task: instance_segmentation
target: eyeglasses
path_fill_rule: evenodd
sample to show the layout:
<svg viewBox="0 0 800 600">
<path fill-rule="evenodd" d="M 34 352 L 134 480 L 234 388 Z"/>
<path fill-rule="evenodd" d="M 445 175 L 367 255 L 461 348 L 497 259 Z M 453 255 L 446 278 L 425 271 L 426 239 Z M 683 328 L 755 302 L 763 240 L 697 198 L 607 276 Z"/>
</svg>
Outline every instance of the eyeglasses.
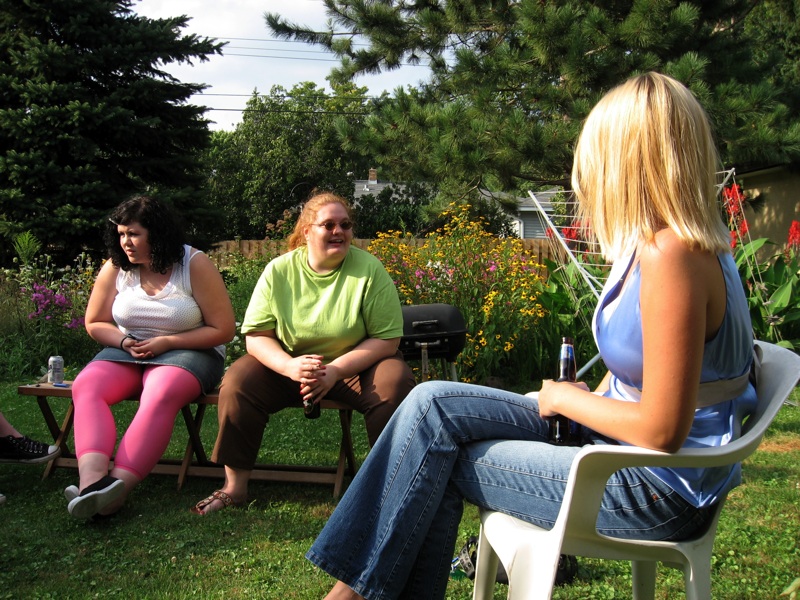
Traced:
<svg viewBox="0 0 800 600">
<path fill-rule="evenodd" d="M 334 230 L 337 225 L 344 231 L 347 231 L 353 228 L 353 224 L 350 220 L 345 220 L 338 223 L 331 221 L 325 221 L 322 223 L 314 223 L 313 225 L 320 227 L 324 227 L 329 232 Z"/>
</svg>

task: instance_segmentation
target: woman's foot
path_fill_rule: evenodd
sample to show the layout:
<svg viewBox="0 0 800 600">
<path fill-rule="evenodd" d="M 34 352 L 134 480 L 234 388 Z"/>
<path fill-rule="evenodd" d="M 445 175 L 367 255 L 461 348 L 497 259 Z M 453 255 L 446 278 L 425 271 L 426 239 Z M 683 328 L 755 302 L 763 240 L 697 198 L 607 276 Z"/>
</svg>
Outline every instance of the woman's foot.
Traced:
<svg viewBox="0 0 800 600">
<path fill-rule="evenodd" d="M 324 600 L 364 600 L 364 597 L 358 594 L 341 581 L 337 581 L 337 582 L 325 598 Z"/>
<path fill-rule="evenodd" d="M 245 503 L 247 499 L 237 500 L 222 490 L 215 490 L 210 496 L 202 500 L 189 510 L 193 513 L 202 516 L 230 507 L 242 507 Z"/>
<path fill-rule="evenodd" d="M 80 519 L 89 519 L 98 514 L 123 495 L 125 490 L 125 485 L 122 480 L 109 476 L 105 476 L 98 481 L 88 486 L 68 503 L 68 512 L 74 517 Z M 73 490 L 68 487 L 65 491 L 65 496 Z"/>
<path fill-rule="evenodd" d="M 78 487 L 74 485 L 71 485 L 64 489 L 64 496 L 68 503 L 80 495 L 80 491 Z"/>
<path fill-rule="evenodd" d="M 61 449 L 57 446 L 51 445 L 31 439 L 26 436 L 17 437 L 9 435 L 4 437 L 0 437 L 0 462 L 7 463 L 36 464 L 53 460 L 61 454 Z"/>
</svg>

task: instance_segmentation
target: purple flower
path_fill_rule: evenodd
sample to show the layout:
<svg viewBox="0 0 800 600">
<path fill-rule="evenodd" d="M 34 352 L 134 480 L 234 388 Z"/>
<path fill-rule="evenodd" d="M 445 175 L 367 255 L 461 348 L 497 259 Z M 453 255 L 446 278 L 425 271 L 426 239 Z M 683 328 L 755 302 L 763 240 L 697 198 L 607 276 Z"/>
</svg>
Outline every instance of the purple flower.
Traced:
<svg viewBox="0 0 800 600">
<path fill-rule="evenodd" d="M 73 317 L 70 322 L 65 324 L 65 327 L 72 330 L 79 329 L 83 327 L 85 323 L 84 317 Z"/>
</svg>

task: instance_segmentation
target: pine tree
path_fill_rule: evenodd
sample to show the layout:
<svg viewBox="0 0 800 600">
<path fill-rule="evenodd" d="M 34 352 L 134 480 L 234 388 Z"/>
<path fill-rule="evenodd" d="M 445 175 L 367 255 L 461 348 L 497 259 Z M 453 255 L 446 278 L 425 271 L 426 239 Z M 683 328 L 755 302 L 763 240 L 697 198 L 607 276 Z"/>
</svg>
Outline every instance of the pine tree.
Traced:
<svg viewBox="0 0 800 600">
<path fill-rule="evenodd" d="M 754 46 L 754 57 L 760 68 L 769 74 L 769 79 L 782 93 L 781 99 L 788 107 L 794 117 L 800 116 L 800 2 L 796 0 L 765 0 L 757 3 L 747 23 L 748 32 L 752 34 L 756 42 Z"/>
<path fill-rule="evenodd" d="M 203 107 L 187 103 L 191 95 L 203 89 L 204 85 L 183 83 L 163 71 L 163 66 L 173 62 L 205 61 L 223 46 L 210 39 L 179 33 L 188 21 L 187 16 L 154 20 L 135 15 L 131 10 L 132 0 L 0 0 L 0 211 L 8 236 L 28 230 L 45 244 L 45 251 L 70 259 L 81 249 L 101 246 L 99 225 L 112 207 L 130 193 L 150 188 L 170 197 L 191 223 L 192 217 L 203 213 L 202 202 L 187 197 L 187 191 L 199 182 L 197 151 L 207 144 L 209 133 Z"/>
<path fill-rule="evenodd" d="M 568 185 L 573 146 L 587 113 L 606 91 L 635 73 L 654 70 L 670 74 L 688 85 L 704 104 L 715 126 L 725 166 L 795 162 L 800 156 L 800 128 L 779 100 L 781 92 L 768 81 L 753 59 L 752 39 L 743 27 L 755 2 L 742 0 L 700 1 L 656 0 L 613 1 L 405 0 L 323 0 L 330 18 L 327 30 L 319 32 L 286 21 L 277 14 L 267 14 L 267 24 L 275 35 L 321 45 L 335 53 L 342 61 L 331 77 L 344 81 L 361 74 L 394 69 L 404 63 L 430 63 L 431 81 L 419 89 L 398 89 L 359 130 L 344 130 L 346 146 L 372 155 L 396 177 L 449 182 L 450 189 L 463 194 L 478 187 L 507 191 L 557 184 Z"/>
</svg>

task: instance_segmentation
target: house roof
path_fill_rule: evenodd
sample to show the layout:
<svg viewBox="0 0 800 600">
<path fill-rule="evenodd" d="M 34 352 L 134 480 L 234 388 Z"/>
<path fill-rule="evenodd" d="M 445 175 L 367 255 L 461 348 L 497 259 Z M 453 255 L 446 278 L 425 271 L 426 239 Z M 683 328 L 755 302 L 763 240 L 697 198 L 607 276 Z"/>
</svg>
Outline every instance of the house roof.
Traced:
<svg viewBox="0 0 800 600">
<path fill-rule="evenodd" d="M 480 194 L 485 197 L 493 199 L 500 198 L 513 198 L 517 203 L 517 208 L 518 212 L 538 212 L 536 205 L 529 195 L 519 196 L 514 195 L 503 192 L 491 192 L 487 190 L 480 190 Z M 534 192 L 535 196 L 542 206 L 545 212 L 552 213 L 552 198 L 564 190 L 555 189 L 550 190 Z"/>
<path fill-rule="evenodd" d="M 533 192 L 545 212 L 552 213 L 552 198 L 564 190 L 553 189 L 544 191 Z M 527 194 L 521 201 L 519 205 L 519 212 L 538 211 L 537 207 L 532 198 Z"/>
<path fill-rule="evenodd" d="M 354 200 L 357 200 L 362 197 L 370 194 L 376 196 L 384 189 L 388 187 L 393 187 L 398 188 L 403 184 L 400 184 L 377 180 L 355 180 L 354 185 Z"/>
</svg>

